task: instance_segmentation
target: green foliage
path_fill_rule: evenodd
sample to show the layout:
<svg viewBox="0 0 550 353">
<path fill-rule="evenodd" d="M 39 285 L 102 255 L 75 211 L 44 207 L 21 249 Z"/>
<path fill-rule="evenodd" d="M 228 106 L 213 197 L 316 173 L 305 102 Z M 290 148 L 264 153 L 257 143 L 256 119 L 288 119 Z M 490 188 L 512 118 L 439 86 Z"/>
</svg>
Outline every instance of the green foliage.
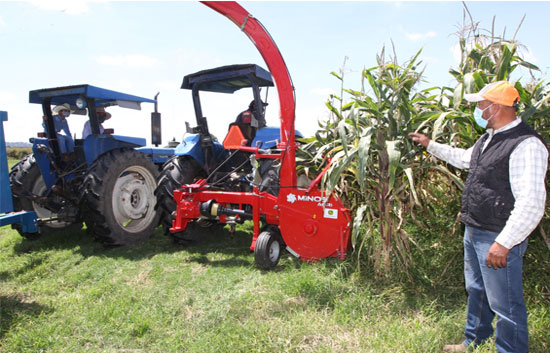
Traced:
<svg viewBox="0 0 550 353">
<path fill-rule="evenodd" d="M 8 159 L 11 159 L 19 161 L 20 160 L 26 156 L 32 153 L 32 148 L 28 147 L 12 147 L 6 149 Z"/>
<path fill-rule="evenodd" d="M 511 75 L 516 69 L 521 68 L 527 69 L 530 75 L 530 81 L 523 84 L 519 80 L 514 84 L 520 94 L 520 110 L 519 115 L 523 120 L 532 124 L 542 134 L 548 135 L 548 126 L 544 122 L 548 114 L 548 84 L 534 76 L 533 71 L 540 71 L 537 66 L 522 59 L 518 52 L 522 45 L 514 39 L 505 39 L 503 35 L 498 37 L 493 31 L 489 32 L 478 28 L 478 24 L 472 20 L 470 25 L 465 25 L 459 40 L 461 55 L 460 63 L 457 68 L 451 68 L 449 72 L 457 81 L 453 94 L 453 107 L 455 111 L 470 114 L 474 104 L 463 102 L 464 93 L 475 93 L 482 89 L 486 84 L 497 81 L 511 79 Z M 478 129 L 476 137 L 484 131 Z"/>
</svg>

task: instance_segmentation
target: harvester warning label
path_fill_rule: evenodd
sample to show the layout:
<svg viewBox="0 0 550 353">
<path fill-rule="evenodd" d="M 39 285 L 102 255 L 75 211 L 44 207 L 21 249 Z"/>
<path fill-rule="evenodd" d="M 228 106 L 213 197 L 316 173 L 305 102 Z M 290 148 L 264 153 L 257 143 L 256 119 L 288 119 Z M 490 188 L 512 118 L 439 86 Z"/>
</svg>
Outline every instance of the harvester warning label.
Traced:
<svg viewBox="0 0 550 353">
<path fill-rule="evenodd" d="M 337 219 L 338 217 L 338 210 L 336 209 L 325 208 L 324 211 L 324 218 Z"/>
</svg>

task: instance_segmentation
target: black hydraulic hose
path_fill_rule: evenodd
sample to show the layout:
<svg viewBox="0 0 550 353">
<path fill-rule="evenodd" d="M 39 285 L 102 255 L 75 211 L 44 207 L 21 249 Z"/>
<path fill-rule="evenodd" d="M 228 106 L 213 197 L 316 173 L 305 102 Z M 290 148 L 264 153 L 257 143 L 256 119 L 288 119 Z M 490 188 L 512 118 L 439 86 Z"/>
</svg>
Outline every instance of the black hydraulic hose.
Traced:
<svg viewBox="0 0 550 353">
<path fill-rule="evenodd" d="M 234 152 L 229 154 L 231 155 L 225 160 L 209 174 L 206 180 L 207 180 L 207 183 L 213 175 L 223 166 L 235 155 L 237 151 Z"/>
<path fill-rule="evenodd" d="M 229 172 L 224 176 L 215 182 L 216 183 L 211 184 L 211 186 L 215 186 L 219 183 L 224 180 L 228 177 L 229 177 L 231 173 L 239 169 L 249 162 L 248 160 L 245 160 L 243 163 L 235 168 L 230 172 Z"/>
</svg>

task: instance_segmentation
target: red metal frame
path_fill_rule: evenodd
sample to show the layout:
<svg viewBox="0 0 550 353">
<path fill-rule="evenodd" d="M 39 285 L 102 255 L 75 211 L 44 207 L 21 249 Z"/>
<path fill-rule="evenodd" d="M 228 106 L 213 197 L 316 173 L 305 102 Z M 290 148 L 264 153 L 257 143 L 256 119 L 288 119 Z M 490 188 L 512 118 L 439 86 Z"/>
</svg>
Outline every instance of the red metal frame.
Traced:
<svg viewBox="0 0 550 353">
<path fill-rule="evenodd" d="M 275 82 L 279 97 L 280 106 L 281 138 L 281 143 L 280 148 L 284 150 L 284 154 L 280 176 L 281 182 L 281 186 L 292 186 L 296 185 L 296 170 L 295 151 L 296 147 L 294 134 L 295 108 L 294 89 L 292 85 L 291 79 L 282 55 L 270 35 L 257 19 L 256 19 L 246 10 L 237 3 L 229 1 L 204 1 L 202 3 L 228 18 L 240 28 L 249 38 L 256 47 L 264 59 Z"/>
<path fill-rule="evenodd" d="M 194 184 L 182 186 L 182 189 L 174 191 L 174 198 L 177 204 L 177 216 L 173 222 L 172 232 L 184 231 L 188 224 L 201 216 L 200 207 L 201 203 L 213 200 L 225 207 L 244 209 L 245 204 L 252 206 L 253 222 L 253 237 L 250 249 L 253 250 L 260 232 L 260 217 L 263 216 L 266 223 L 272 225 L 277 225 L 286 244 L 293 254 L 308 262 L 327 257 L 338 257 L 344 260 L 349 246 L 349 238 L 351 219 L 348 211 L 343 205 L 340 199 L 333 195 L 329 196 L 318 190 L 314 180 L 307 190 L 295 188 L 281 189 L 279 195 L 275 196 L 265 192 L 260 192 L 256 187 L 252 193 L 242 192 L 224 192 L 205 190 L 207 180 L 203 179 Z"/>
<path fill-rule="evenodd" d="M 349 240 L 351 220 L 349 212 L 336 195 L 328 195 L 317 188 L 325 169 L 306 189 L 296 187 L 297 182 L 295 152 L 297 147 L 294 134 L 295 106 L 294 91 L 289 73 L 283 58 L 276 45 L 261 23 L 236 2 L 205 1 L 204 4 L 228 18 L 238 26 L 245 33 L 258 49 L 265 61 L 275 81 L 280 101 L 281 141 L 277 146 L 279 153 L 264 154 L 258 148 L 243 146 L 234 146 L 240 150 L 253 153 L 258 158 L 281 159 L 280 180 L 280 191 L 278 197 L 262 191 L 255 187 L 252 192 L 223 192 L 207 190 L 206 179 L 191 185 L 183 185 L 181 189 L 174 191 L 174 198 L 177 204 L 176 216 L 170 231 L 175 233 L 185 230 L 188 224 L 201 216 L 200 209 L 201 203 L 213 200 L 225 207 L 244 209 L 246 205 L 252 206 L 252 218 L 254 226 L 251 248 L 253 250 L 260 231 L 260 219 L 268 224 L 278 226 L 288 250 L 305 261 L 311 261 L 327 257 L 337 257 L 344 259 L 349 248 Z M 219 216 L 221 222 L 227 221 L 225 216 Z"/>
</svg>

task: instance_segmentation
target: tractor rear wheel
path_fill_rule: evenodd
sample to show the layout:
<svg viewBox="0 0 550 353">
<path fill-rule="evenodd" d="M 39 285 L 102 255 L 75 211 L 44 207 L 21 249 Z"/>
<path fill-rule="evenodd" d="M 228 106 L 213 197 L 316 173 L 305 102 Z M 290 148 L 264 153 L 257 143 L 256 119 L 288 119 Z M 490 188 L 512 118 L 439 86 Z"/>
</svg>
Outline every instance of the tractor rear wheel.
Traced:
<svg viewBox="0 0 550 353">
<path fill-rule="evenodd" d="M 153 163 L 150 156 L 131 149 L 110 151 L 96 160 L 91 166 L 81 188 L 83 197 L 82 202 L 82 215 L 90 231 L 95 238 L 107 245 L 129 245 L 143 241 L 151 237 L 154 233 L 160 217 L 155 210 L 156 199 L 154 195 L 158 173 L 158 169 Z"/>
<path fill-rule="evenodd" d="M 277 265 L 284 248 L 283 242 L 278 232 L 270 229 L 260 233 L 257 239 L 254 250 L 255 263 L 260 269 L 267 270 L 273 269 Z"/>
<path fill-rule="evenodd" d="M 48 190 L 42 177 L 41 172 L 33 154 L 29 154 L 13 166 L 10 172 L 10 184 L 13 196 L 13 203 L 14 211 L 35 211 L 39 220 L 39 232 L 35 233 L 26 233 L 22 231 L 22 227 L 18 225 L 12 225 L 21 235 L 29 239 L 36 239 L 43 235 L 60 231 L 73 231 L 82 229 L 82 222 L 69 222 L 57 220 L 57 214 L 40 205 L 32 200 L 32 195 L 41 196 L 45 196 Z M 58 203 L 62 202 L 62 197 L 51 194 L 50 196 Z"/>
<path fill-rule="evenodd" d="M 159 176 L 155 193 L 157 201 L 156 207 L 161 219 L 160 221 L 163 227 L 165 234 L 169 234 L 169 230 L 172 226 L 172 214 L 176 209 L 176 203 L 174 200 L 174 190 L 179 189 L 184 184 L 191 184 L 199 178 L 206 177 L 206 174 L 197 162 L 191 158 L 183 156 L 174 156 L 165 163 Z M 177 239 L 186 240 L 185 234 L 186 230 L 181 234 L 172 234 Z M 206 222 L 200 226 L 207 227 L 210 225 Z"/>
</svg>

